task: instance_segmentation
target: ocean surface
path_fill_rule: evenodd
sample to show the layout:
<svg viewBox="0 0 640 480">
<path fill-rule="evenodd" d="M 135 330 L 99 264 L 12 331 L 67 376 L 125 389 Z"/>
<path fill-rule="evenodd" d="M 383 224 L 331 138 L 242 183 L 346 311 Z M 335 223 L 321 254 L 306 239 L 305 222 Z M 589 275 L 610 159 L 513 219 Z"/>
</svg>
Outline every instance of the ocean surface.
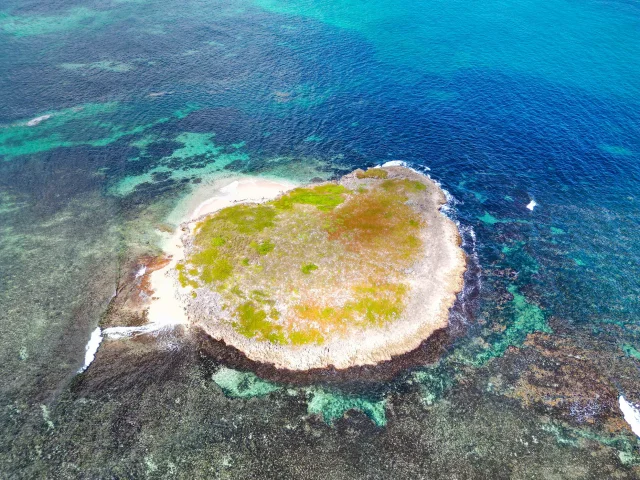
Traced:
<svg viewBox="0 0 640 480">
<path fill-rule="evenodd" d="M 460 0 L 413 2 L 405 0 L 3 0 L 0 5 L 0 478 L 293 478 L 568 479 L 640 478 L 640 443 L 630 427 L 640 398 L 640 3 L 626 0 Z M 158 255 L 163 231 L 176 227 L 181 206 L 193 189 L 224 177 L 246 174 L 304 182 L 332 177 L 398 159 L 438 180 L 451 196 L 445 212 L 459 222 L 470 267 L 448 329 L 436 345 L 425 345 L 421 355 L 384 370 L 366 369 L 348 380 L 330 374 L 306 381 L 255 370 L 183 330 L 102 342 L 93 363 L 82 374 L 86 347 L 121 282 L 135 274 L 141 255 Z"/>
</svg>

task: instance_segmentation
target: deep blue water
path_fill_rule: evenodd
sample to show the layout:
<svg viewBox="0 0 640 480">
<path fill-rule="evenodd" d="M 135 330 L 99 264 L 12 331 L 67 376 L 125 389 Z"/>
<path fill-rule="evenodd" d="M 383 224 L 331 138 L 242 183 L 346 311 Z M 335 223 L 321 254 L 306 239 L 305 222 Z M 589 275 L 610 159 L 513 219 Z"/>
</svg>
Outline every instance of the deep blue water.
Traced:
<svg viewBox="0 0 640 480">
<path fill-rule="evenodd" d="M 302 478 L 388 475 L 383 459 L 405 458 L 398 471 L 449 478 L 476 478 L 483 473 L 498 478 L 550 478 L 603 478 L 614 471 L 630 479 L 639 474 L 636 439 L 623 421 L 615 399 L 619 395 L 640 403 L 640 83 L 640 7 L 635 2 L 555 0 L 541 4 L 525 0 L 431 2 L 243 1 L 186 1 L 35 2 L 8 0 L 0 8 L 0 304 L 0 368 L 3 428 L 0 470 L 9 478 L 75 477 L 71 463 L 83 466 L 88 477 L 201 477 L 232 462 L 228 475 L 243 479 L 269 464 L 273 476 Z M 214 385 L 174 415 L 156 391 L 172 375 L 154 377 L 155 368 L 143 367 L 145 390 L 134 395 L 125 360 L 109 383 L 74 377 L 84 357 L 84 346 L 103 313 L 117 283 L 138 254 L 156 251 L 159 237 L 153 232 L 194 185 L 237 172 L 282 177 L 304 182 L 398 159 L 429 172 L 453 196 L 451 213 L 464 229 L 467 252 L 479 271 L 467 284 L 473 290 L 460 332 L 440 362 L 423 366 L 429 381 L 406 376 L 369 386 L 364 398 L 386 402 L 387 425 L 380 431 L 363 415 L 343 419 L 337 427 L 311 423 L 314 439 L 291 434 L 291 459 L 281 459 L 276 442 L 222 452 L 212 438 L 216 414 L 241 425 L 240 443 L 264 426 L 252 427 L 247 415 L 300 426 L 310 411 L 306 401 L 275 395 L 260 399 L 229 399 Z M 190 468 L 168 459 L 176 422 L 183 422 L 183 434 L 205 429 L 189 448 L 175 445 L 175 457 L 191 458 Z M 428 438 L 430 465 L 402 454 L 410 449 L 402 439 L 421 434 Z M 310 465 L 319 454 L 327 463 L 333 454 L 343 467 L 296 475 L 295 466 Z M 112 429 L 93 435 L 78 427 L 80 419 L 98 418 Z M 519 451 L 510 440 L 532 434 L 541 440 Z M 518 393 L 523 382 L 544 397 L 528 403 Z M 196 361 L 186 360 L 181 379 L 203 374 Z M 579 370 L 599 372 L 597 386 L 579 378 Z M 504 412 L 507 433 L 491 422 L 497 412 Z M 127 444 L 128 457 L 118 468 L 118 444 Z M 543 350 L 533 341 L 544 331 L 551 350 Z M 505 459 L 515 452 L 526 461 L 495 460 L 493 446 Z M 50 457 L 61 448 L 71 449 L 71 460 Z M 349 442 L 376 444 L 366 455 Z M 145 395 L 153 397 L 143 409 L 131 403 Z M 25 123 L 41 115 L 52 115 L 32 127 Z M 580 368 L 567 366 L 577 356 L 587 362 Z M 545 367 L 556 380 L 535 377 Z M 475 460 L 453 462 L 474 450 Z M 166 396 L 187 388 L 170 384 Z M 155 408 L 156 422 L 140 412 Z M 477 430 L 461 428 L 472 416 Z M 554 358 L 553 369 L 535 355 Z M 100 451 L 94 464 L 88 451 Z M 217 414 L 205 409 L 209 398 Z"/>
</svg>

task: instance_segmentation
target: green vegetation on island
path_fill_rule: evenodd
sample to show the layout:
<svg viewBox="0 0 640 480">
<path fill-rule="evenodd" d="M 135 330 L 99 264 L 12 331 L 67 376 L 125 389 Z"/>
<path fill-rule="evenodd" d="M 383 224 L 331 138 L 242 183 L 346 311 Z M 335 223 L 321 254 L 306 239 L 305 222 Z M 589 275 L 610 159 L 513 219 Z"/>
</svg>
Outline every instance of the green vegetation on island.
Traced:
<svg viewBox="0 0 640 480">
<path fill-rule="evenodd" d="M 200 291 L 212 293 L 221 307 L 219 314 L 241 335 L 249 339 L 280 345 L 322 344 L 329 336 L 340 335 L 352 328 L 380 327 L 398 318 L 404 309 L 409 288 L 406 273 L 425 251 L 420 231 L 426 226 L 419 210 L 411 206 L 423 195 L 428 186 L 421 181 L 407 178 L 387 178 L 389 172 L 379 168 L 356 172 L 354 180 L 359 188 L 350 188 L 342 184 L 328 183 L 294 189 L 274 200 L 259 204 L 240 204 L 220 210 L 197 223 L 184 261 L 176 266 L 181 287 L 190 287 L 198 291 L 197 299 L 201 301 Z"/>
</svg>

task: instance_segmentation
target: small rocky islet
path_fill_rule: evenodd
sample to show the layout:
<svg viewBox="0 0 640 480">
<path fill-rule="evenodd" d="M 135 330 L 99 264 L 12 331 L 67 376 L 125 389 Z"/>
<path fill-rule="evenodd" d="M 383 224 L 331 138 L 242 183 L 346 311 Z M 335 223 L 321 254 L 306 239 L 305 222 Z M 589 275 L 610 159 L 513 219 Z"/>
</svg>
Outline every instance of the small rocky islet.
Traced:
<svg viewBox="0 0 640 480">
<path fill-rule="evenodd" d="M 446 200 L 444 193 L 431 179 L 408 168 L 394 166 L 355 171 L 336 181 L 295 188 L 271 200 L 259 203 L 237 203 L 181 225 L 184 256 L 167 273 L 174 281 L 177 301 L 182 303 L 190 325 L 201 329 L 210 336 L 238 349 L 251 360 L 272 364 L 276 367 L 297 371 L 331 366 L 341 368 L 378 363 L 414 349 L 431 334 L 447 324 L 448 312 L 462 286 L 465 259 L 456 225 L 439 211 Z"/>
</svg>

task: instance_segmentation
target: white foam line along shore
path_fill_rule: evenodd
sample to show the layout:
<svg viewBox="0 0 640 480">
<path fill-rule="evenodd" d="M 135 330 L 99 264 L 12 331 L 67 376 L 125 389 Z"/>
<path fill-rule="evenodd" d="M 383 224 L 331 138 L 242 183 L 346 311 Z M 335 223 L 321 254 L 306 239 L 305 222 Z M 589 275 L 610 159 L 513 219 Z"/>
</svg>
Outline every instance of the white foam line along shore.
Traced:
<svg viewBox="0 0 640 480">
<path fill-rule="evenodd" d="M 619 405 L 622 412 L 625 420 L 629 425 L 634 433 L 640 438 L 640 411 L 632 404 L 625 399 L 621 394 L 619 397 Z"/>
<path fill-rule="evenodd" d="M 88 342 L 85 348 L 85 359 L 84 364 L 78 372 L 80 373 L 86 370 L 91 363 L 94 359 L 98 349 L 103 339 L 101 328 L 97 327 L 92 333 Z"/>
<path fill-rule="evenodd" d="M 142 326 L 128 327 L 112 327 L 102 330 L 98 327 L 93 331 L 85 348 L 85 361 L 83 366 L 79 369 L 78 373 L 84 372 L 94 360 L 98 349 L 105 337 L 112 339 L 118 339 L 135 336 L 141 334 L 158 332 L 171 329 L 175 325 L 165 324 L 150 323 Z"/>
</svg>

